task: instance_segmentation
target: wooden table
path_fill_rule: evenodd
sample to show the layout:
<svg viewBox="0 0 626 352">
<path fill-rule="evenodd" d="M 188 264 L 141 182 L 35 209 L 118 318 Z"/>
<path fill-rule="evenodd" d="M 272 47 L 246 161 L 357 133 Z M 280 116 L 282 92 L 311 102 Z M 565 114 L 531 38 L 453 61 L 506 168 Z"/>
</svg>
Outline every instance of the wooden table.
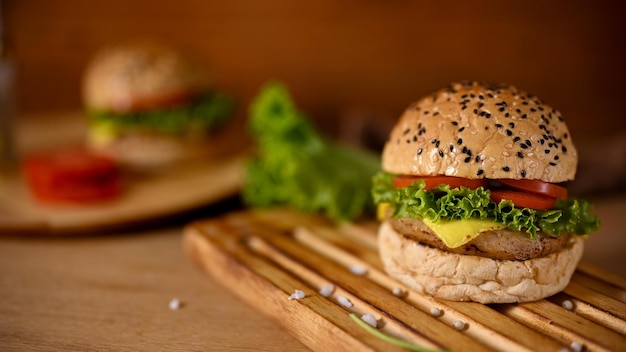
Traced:
<svg viewBox="0 0 626 352">
<path fill-rule="evenodd" d="M 181 246 L 182 222 L 164 228 L 94 237 L 46 238 L 30 238 L 16 237 L 0 239 L 0 350 L 5 351 L 110 351 L 130 350 L 137 351 L 173 350 L 188 351 L 242 351 L 247 350 L 270 351 L 282 350 L 295 351 L 307 350 L 301 343 L 258 312 L 238 299 L 198 270 L 184 253 Z M 174 298 L 182 303 L 181 309 L 171 310 L 169 305 Z"/>
<path fill-rule="evenodd" d="M 194 219 L 218 216 L 241 206 L 234 200 L 226 200 L 208 208 L 179 218 L 160 227 L 92 236 L 50 237 L 0 236 L 0 351 L 74 351 L 163 350 L 202 351 L 210 350 L 247 351 L 302 351 L 308 349 L 282 328 L 233 295 L 199 270 L 184 253 L 181 244 L 183 227 Z M 626 226 L 626 196 L 595 200 L 596 210 L 603 222 L 603 228 L 588 239 L 584 260 L 619 274 L 626 276 L 624 230 Z M 183 304 L 179 309 L 171 310 L 169 304 L 175 298 Z"/>
</svg>

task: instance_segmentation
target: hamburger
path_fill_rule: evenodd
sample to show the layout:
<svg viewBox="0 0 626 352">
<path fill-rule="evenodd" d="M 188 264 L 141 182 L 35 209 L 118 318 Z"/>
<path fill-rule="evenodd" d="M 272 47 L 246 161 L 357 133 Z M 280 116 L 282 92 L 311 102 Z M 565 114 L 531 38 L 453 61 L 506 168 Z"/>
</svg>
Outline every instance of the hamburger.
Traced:
<svg viewBox="0 0 626 352">
<path fill-rule="evenodd" d="M 578 160 L 575 145 L 560 112 L 547 105 L 535 96 L 510 85 L 465 81 L 452 84 L 418 100 L 407 108 L 391 131 L 382 151 L 382 171 L 374 177 L 372 192 L 382 220 L 378 235 L 380 257 L 388 274 L 414 290 L 447 300 L 501 303 L 533 301 L 555 294 L 567 285 L 582 255 L 584 238 L 599 227 L 599 219 L 590 213 L 591 205 L 587 201 L 568 197 L 566 182 L 574 179 Z"/>
<path fill-rule="evenodd" d="M 234 107 L 232 98 L 217 91 L 206 70 L 198 63 L 174 48 L 155 42 L 131 42 L 104 48 L 90 61 L 84 73 L 82 88 L 82 96 L 89 122 L 88 146 L 96 151 L 107 155 L 124 164 L 141 167 L 166 165 L 176 161 L 203 156 L 211 151 L 211 136 L 230 116 Z"/>
</svg>

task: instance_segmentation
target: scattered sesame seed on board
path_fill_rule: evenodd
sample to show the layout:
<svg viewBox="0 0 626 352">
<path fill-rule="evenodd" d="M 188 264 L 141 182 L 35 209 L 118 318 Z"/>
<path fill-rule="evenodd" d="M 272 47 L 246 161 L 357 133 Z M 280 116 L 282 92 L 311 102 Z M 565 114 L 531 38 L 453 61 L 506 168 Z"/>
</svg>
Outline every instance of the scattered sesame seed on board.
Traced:
<svg viewBox="0 0 626 352">
<path fill-rule="evenodd" d="M 304 292 L 304 291 L 296 289 L 293 294 L 292 294 L 287 298 L 290 300 L 297 300 L 302 299 L 306 296 Z"/>
<path fill-rule="evenodd" d="M 335 286 L 331 284 L 327 284 L 327 285 L 322 286 L 319 291 L 320 295 L 321 295 L 324 297 L 330 297 L 334 291 L 335 290 Z"/>
<path fill-rule="evenodd" d="M 349 299 L 344 296 L 338 296 L 337 299 L 338 303 L 347 308 L 351 308 L 353 305 L 353 304 Z"/>
<path fill-rule="evenodd" d="M 375 328 L 379 327 L 378 326 L 378 322 L 376 318 L 373 314 L 366 314 L 361 316 L 361 319 L 371 326 Z"/>
</svg>

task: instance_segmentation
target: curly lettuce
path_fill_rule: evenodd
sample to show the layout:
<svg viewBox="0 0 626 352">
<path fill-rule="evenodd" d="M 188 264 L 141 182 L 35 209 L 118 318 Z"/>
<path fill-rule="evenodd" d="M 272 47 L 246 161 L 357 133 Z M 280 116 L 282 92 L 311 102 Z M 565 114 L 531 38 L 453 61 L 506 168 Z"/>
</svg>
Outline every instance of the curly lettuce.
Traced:
<svg viewBox="0 0 626 352">
<path fill-rule="evenodd" d="M 265 207 L 275 205 L 286 205 L 304 212 L 320 212 L 337 221 L 351 220 L 358 217 L 365 211 L 374 209 L 374 204 L 370 193 L 372 176 L 380 170 L 380 160 L 378 155 L 365 150 L 357 149 L 336 143 L 319 135 L 310 121 L 296 107 L 285 85 L 279 82 L 270 82 L 263 87 L 251 105 L 249 112 L 249 129 L 256 146 L 256 154 L 247 161 L 244 186 L 242 192 L 243 200 L 247 205 L 255 207 Z"/>
<path fill-rule="evenodd" d="M 448 185 L 441 185 L 428 190 L 424 190 L 425 185 L 424 181 L 417 181 L 408 187 L 400 188 L 395 187 L 392 182 L 393 175 L 381 171 L 375 175 L 373 181 L 372 194 L 375 204 L 388 203 L 393 210 L 392 217 L 406 217 L 420 219 L 428 219 L 434 222 L 441 220 L 489 219 L 504 225 L 511 230 L 527 232 L 531 238 L 536 238 L 537 231 L 553 236 L 557 236 L 562 233 L 569 233 L 579 235 L 585 235 L 599 229 L 599 219 L 590 213 L 591 204 L 584 200 L 571 198 L 564 200 L 558 200 L 553 209 L 547 210 L 541 210 L 515 207 L 514 203 L 508 200 L 503 200 L 498 203 L 493 202 L 490 198 L 490 191 L 482 187 L 473 190 L 463 187 L 451 189 Z"/>
<path fill-rule="evenodd" d="M 95 127 L 104 126 L 110 133 L 120 133 L 132 129 L 137 129 L 169 134 L 176 134 L 192 132 L 205 132 L 213 130 L 224 123 L 233 113 L 235 106 L 235 100 L 230 96 L 222 93 L 204 94 L 186 104 L 168 108 L 147 110 L 135 112 L 130 112 L 121 114 L 103 110 L 92 110 L 87 112 L 90 124 Z"/>
</svg>

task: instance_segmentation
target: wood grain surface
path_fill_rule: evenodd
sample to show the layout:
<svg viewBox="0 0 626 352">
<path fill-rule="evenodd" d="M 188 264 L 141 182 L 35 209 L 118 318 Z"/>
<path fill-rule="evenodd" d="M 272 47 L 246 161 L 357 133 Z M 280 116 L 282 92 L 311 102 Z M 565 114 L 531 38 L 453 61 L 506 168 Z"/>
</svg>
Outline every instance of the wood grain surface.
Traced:
<svg viewBox="0 0 626 352">
<path fill-rule="evenodd" d="M 182 224 L 173 224 L 157 230 L 126 232 L 118 232 L 117 235 L 61 238 L 51 237 L 0 237 L 0 351 L 6 351 L 274 351 L 304 351 L 309 350 L 282 329 L 196 269 L 181 250 Z M 179 310 L 171 310 L 168 303 L 177 297 L 183 305 Z"/>
<path fill-rule="evenodd" d="M 425 347 L 458 351 L 521 351 L 556 350 L 581 344 L 586 351 L 616 351 L 626 347 L 626 278 L 596 268 L 586 263 L 580 265 L 571 283 L 559 294 L 539 301 L 520 304 L 485 305 L 471 302 L 454 302 L 439 300 L 414 292 L 385 274 L 377 254 L 375 222 L 335 225 L 321 218 L 305 216 L 286 209 L 274 209 L 263 211 L 249 211 L 232 214 L 221 218 L 195 222 L 186 227 L 184 242 L 187 253 L 213 278 L 261 312 L 276 321 L 306 345 L 316 351 L 339 350 L 361 350 L 384 351 L 394 350 L 394 346 L 369 334 L 348 317 L 350 313 L 358 315 L 373 314 L 384 333 Z M 319 293 L 326 284 L 335 288 L 329 297 L 323 296 Z M 296 290 L 302 290 L 306 296 L 298 301 L 289 297 Z M 436 309 L 441 313 L 433 315 L 431 309 Z M 349 306 L 341 302 L 346 299 L 350 301 Z"/>
</svg>

